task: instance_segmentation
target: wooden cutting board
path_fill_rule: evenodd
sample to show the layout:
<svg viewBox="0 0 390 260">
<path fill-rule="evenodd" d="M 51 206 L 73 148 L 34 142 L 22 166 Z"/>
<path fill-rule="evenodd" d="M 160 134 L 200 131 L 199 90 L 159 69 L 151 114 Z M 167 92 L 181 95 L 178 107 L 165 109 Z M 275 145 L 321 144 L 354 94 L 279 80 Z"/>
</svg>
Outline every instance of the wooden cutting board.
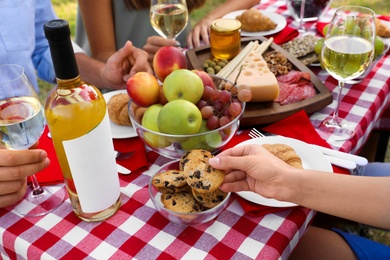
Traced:
<svg viewBox="0 0 390 260">
<path fill-rule="evenodd" d="M 249 126 L 262 125 L 276 122 L 293 114 L 303 109 L 308 114 L 313 113 L 332 103 L 333 99 L 332 94 L 314 73 L 306 66 L 292 55 L 276 44 L 272 43 L 267 51 L 277 50 L 285 56 L 293 65 L 293 69 L 310 73 L 312 82 L 315 88 L 317 94 L 313 97 L 292 104 L 282 105 L 276 102 L 247 102 L 241 121 L 241 126 Z M 204 46 L 192 49 L 187 51 L 186 54 L 190 68 L 193 69 L 203 70 L 202 65 L 205 60 L 212 58 L 210 50 L 210 46 Z M 241 45 L 242 50 L 249 42 L 257 40 L 260 44 L 268 39 L 261 36 L 259 37 L 250 37 L 242 38 Z"/>
</svg>

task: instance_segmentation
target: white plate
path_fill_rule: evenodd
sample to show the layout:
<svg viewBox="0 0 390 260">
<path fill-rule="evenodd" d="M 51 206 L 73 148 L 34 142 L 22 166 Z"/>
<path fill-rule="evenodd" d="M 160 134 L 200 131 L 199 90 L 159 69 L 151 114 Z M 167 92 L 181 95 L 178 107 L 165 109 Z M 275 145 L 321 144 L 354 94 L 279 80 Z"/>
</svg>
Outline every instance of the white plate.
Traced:
<svg viewBox="0 0 390 260">
<path fill-rule="evenodd" d="M 291 146 L 300 157 L 302 161 L 302 165 L 304 169 L 310 169 L 323 171 L 328 172 L 333 172 L 332 166 L 323 154 L 317 149 L 304 142 L 295 139 L 279 136 L 269 136 L 261 138 L 252 139 L 245 141 L 237 145 L 260 144 L 258 145 L 267 144 L 273 144 L 278 143 L 285 144 Z M 266 198 L 256 193 L 248 191 L 236 192 L 239 196 L 251 202 L 267 206 L 278 207 L 288 207 L 299 206 L 293 203 L 275 200 Z"/>
<path fill-rule="evenodd" d="M 266 16 L 270 18 L 273 22 L 277 24 L 277 26 L 275 29 L 267 31 L 255 32 L 249 32 L 241 30 L 241 35 L 244 36 L 254 36 L 252 37 L 258 36 L 262 36 L 271 35 L 281 31 L 283 29 L 284 29 L 287 24 L 285 17 L 276 13 L 271 12 L 263 11 L 260 10 L 261 13 Z M 241 14 L 247 10 L 238 10 L 227 14 L 222 18 L 236 19 L 237 16 Z"/>
<path fill-rule="evenodd" d="M 110 120 L 111 131 L 112 133 L 112 138 L 116 139 L 120 139 L 133 137 L 137 136 L 136 132 L 133 127 L 129 126 L 125 126 L 119 125 L 115 123 Z M 127 91 L 125 90 L 117 90 L 109 92 L 108 92 L 104 94 L 103 95 L 107 103 L 109 101 L 111 97 L 117 94 L 122 93 L 126 93 L 127 95 Z"/>
</svg>

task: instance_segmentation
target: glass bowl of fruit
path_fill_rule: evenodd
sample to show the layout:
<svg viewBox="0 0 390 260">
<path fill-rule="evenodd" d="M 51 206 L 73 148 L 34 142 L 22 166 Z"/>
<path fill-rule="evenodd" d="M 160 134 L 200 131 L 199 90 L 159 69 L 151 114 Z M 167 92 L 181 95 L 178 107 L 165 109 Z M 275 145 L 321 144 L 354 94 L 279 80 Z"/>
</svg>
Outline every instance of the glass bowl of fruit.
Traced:
<svg viewBox="0 0 390 260">
<path fill-rule="evenodd" d="M 219 189 L 209 193 L 197 193 L 194 191 L 186 184 L 187 188 L 180 187 L 178 188 L 169 187 L 169 192 L 167 188 L 156 187 L 155 181 L 155 177 L 162 173 L 168 175 L 170 171 L 179 171 L 179 160 L 175 160 L 164 165 L 152 175 L 149 184 L 149 193 L 154 206 L 159 213 L 167 219 L 174 223 L 183 225 L 192 226 L 209 222 L 220 214 L 226 207 L 229 201 L 231 193 L 227 193 L 223 192 Z M 185 202 L 183 206 L 180 202 L 181 201 Z"/>
<path fill-rule="evenodd" d="M 245 101 L 251 98 L 251 92 L 244 87 L 241 89 L 237 88 L 232 82 L 214 75 L 210 75 L 202 71 L 196 71 L 202 74 L 202 87 L 201 96 L 198 101 L 196 98 L 191 101 L 181 98 L 170 98 L 161 103 L 157 103 L 147 107 L 140 106 L 131 99 L 128 106 L 130 120 L 134 128 L 141 139 L 147 146 L 159 154 L 169 158 L 176 159 L 180 158 L 185 152 L 195 149 L 202 149 L 207 150 L 213 153 L 217 152 L 229 142 L 239 128 L 240 120 L 245 109 Z M 192 77 L 193 71 L 187 70 L 183 74 L 188 74 Z M 170 74 L 180 74 L 175 71 Z M 167 84 L 167 79 L 165 79 L 163 84 Z M 179 84 L 174 84 L 176 89 Z M 193 93 L 191 86 L 189 91 Z M 181 93 L 177 96 L 183 96 Z"/>
</svg>

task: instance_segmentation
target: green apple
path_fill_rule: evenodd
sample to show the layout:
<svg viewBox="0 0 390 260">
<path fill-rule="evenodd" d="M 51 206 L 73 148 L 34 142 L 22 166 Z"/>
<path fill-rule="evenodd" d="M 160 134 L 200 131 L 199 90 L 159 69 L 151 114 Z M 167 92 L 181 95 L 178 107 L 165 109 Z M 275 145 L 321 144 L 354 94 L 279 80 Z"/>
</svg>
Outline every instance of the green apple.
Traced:
<svg viewBox="0 0 390 260">
<path fill-rule="evenodd" d="M 217 131 L 214 131 L 210 133 L 205 135 L 191 137 L 188 141 L 181 143 L 183 150 L 187 151 L 195 149 L 203 149 L 212 151 L 219 147 L 220 146 L 222 142 L 222 138 L 221 134 Z M 200 129 L 198 133 L 205 133 L 211 131 L 207 128 L 206 124 L 207 120 L 202 120 L 202 123 Z"/>
<path fill-rule="evenodd" d="M 165 79 L 163 85 L 163 91 L 166 98 L 169 102 L 175 100 L 179 99 L 183 99 L 191 102 L 195 104 L 199 101 L 203 94 L 204 88 L 202 79 L 195 73 L 189 70 L 185 69 L 178 69 L 180 70 L 175 70 L 168 75 Z"/>
<path fill-rule="evenodd" d="M 158 128 L 160 132 L 170 134 L 185 135 L 198 133 L 201 126 L 202 120 L 202 116 L 200 111 L 196 105 L 189 101 L 182 99 L 178 99 L 169 102 L 163 106 L 157 117 Z"/>
<path fill-rule="evenodd" d="M 150 130 L 157 132 L 159 132 L 158 123 L 157 119 L 160 112 L 163 106 L 164 105 L 158 104 L 154 104 L 146 109 L 142 119 L 142 126 Z M 160 148 L 168 146 L 171 144 L 167 138 L 163 136 L 160 136 L 156 134 L 148 132 L 144 132 L 144 139 L 146 143 L 150 146 L 154 148 Z"/>
</svg>

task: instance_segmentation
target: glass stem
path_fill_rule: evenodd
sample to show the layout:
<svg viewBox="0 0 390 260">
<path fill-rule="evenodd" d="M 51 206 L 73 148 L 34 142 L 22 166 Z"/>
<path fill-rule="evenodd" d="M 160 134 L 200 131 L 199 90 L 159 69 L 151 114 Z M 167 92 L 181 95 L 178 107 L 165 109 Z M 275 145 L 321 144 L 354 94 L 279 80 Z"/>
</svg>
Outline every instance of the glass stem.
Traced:
<svg viewBox="0 0 390 260">
<path fill-rule="evenodd" d="M 35 175 L 31 175 L 33 176 L 30 176 L 31 180 L 31 184 L 33 189 L 32 192 L 33 196 L 37 196 L 43 193 L 44 191 L 39 184 L 39 183 Z"/>
<path fill-rule="evenodd" d="M 342 90 L 346 82 L 338 80 L 338 92 L 336 100 L 336 105 L 332 119 L 333 123 L 339 125 L 338 120 L 339 106 L 340 108 L 341 98 Z"/>
<path fill-rule="evenodd" d="M 306 32 L 306 28 L 303 25 L 303 21 L 305 9 L 305 0 L 301 0 L 300 13 L 299 26 L 299 30 L 303 30 L 301 31 Z"/>
</svg>

